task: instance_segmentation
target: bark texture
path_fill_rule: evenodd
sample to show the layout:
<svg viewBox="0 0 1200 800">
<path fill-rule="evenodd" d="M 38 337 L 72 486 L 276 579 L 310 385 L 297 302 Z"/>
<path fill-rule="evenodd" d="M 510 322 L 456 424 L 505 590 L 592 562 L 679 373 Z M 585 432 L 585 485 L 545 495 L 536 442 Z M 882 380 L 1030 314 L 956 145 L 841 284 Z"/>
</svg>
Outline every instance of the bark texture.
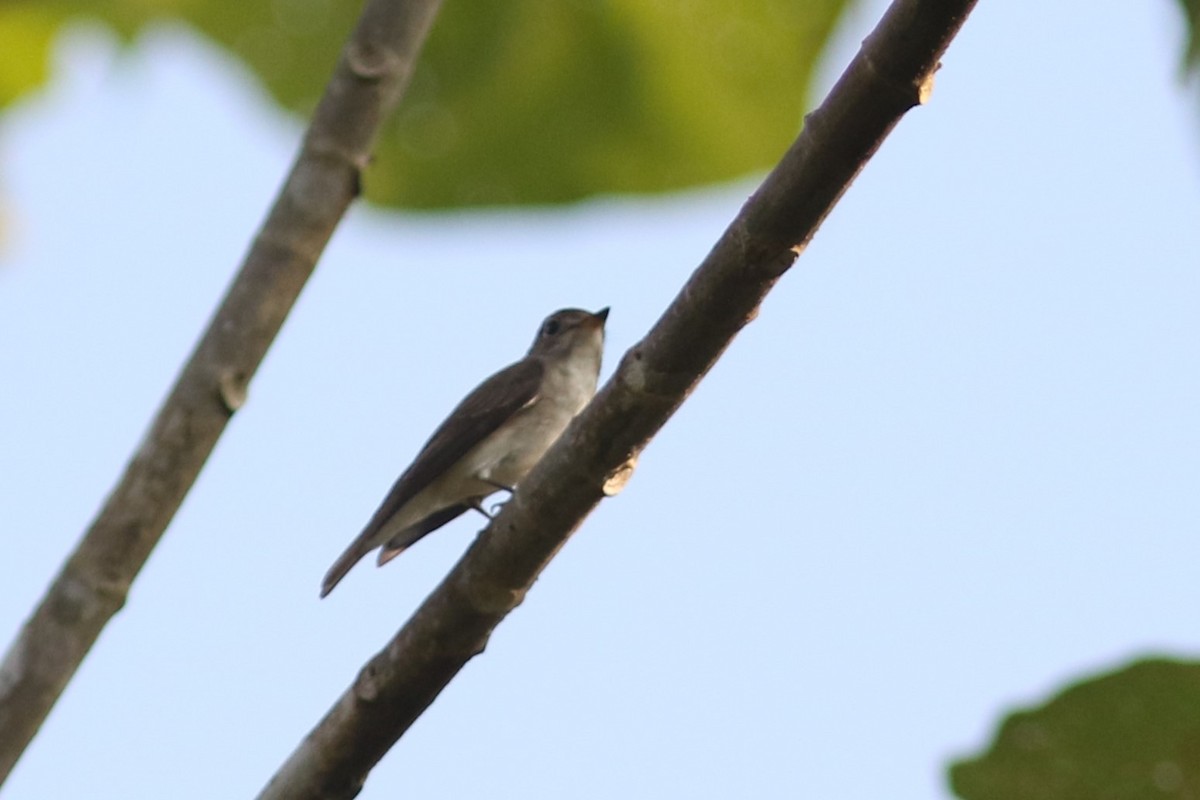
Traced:
<svg viewBox="0 0 1200 800">
<path fill-rule="evenodd" d="M 342 55 L 311 123 L 295 163 L 229 290 L 115 488 L 8 650 L 0 667 L 0 784 L 5 780 L 106 624 L 125 602 L 130 586 L 194 482 L 231 416 L 245 401 L 247 385 L 283 323 L 345 210 L 359 192 L 360 172 L 367 163 L 380 125 L 402 94 L 441 0 L 370 0 Z"/>
<path fill-rule="evenodd" d="M 756 316 L 761 301 L 810 240 L 829 211 L 905 111 L 927 100 L 938 61 L 976 0 L 896 0 L 821 106 L 808 116 L 802 133 L 745 206 L 649 333 L 623 356 L 619 369 L 522 484 L 520 490 L 386 647 L 364 666 L 353 683 L 280 768 L 260 796 L 261 800 L 353 798 L 374 766 L 472 656 L 482 652 L 494 627 L 520 603 L 539 573 L 604 494 L 604 485 L 641 451 L 712 366 L 736 334 Z"/>
</svg>

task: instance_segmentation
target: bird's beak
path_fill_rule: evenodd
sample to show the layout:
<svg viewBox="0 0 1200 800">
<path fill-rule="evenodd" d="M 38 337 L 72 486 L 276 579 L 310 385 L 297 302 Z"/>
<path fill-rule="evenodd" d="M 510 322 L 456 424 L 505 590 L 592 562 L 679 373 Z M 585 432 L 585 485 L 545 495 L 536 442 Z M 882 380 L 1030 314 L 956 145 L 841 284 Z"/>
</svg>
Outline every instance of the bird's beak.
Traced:
<svg viewBox="0 0 1200 800">
<path fill-rule="evenodd" d="M 603 325 L 606 320 L 610 310 L 610 307 L 606 307 L 595 313 L 591 316 L 596 319 Z"/>
</svg>

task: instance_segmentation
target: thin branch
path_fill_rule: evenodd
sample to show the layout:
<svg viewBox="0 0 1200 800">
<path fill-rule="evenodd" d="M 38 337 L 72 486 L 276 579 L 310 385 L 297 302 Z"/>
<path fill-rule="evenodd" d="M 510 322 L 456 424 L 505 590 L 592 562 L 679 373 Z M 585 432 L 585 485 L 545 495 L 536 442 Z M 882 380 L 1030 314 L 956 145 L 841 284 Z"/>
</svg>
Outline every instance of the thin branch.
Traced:
<svg viewBox="0 0 1200 800">
<path fill-rule="evenodd" d="M 293 167 L 229 290 L 115 489 L 0 663 L 0 784 L 4 781 L 109 619 L 123 606 L 132 583 L 177 510 L 234 412 L 244 403 L 247 385 L 282 325 L 342 215 L 359 192 L 360 171 L 368 162 L 379 127 L 401 97 L 441 0 L 371 0 L 347 44 L 313 118 Z"/>
<path fill-rule="evenodd" d="M 720 356 L 737 332 L 755 317 L 762 299 L 810 240 L 829 211 L 904 112 L 927 99 L 939 60 L 976 0 L 896 0 L 820 108 L 808 117 L 803 132 L 744 208 L 648 335 L 625 354 L 615 375 L 521 485 L 520 490 L 388 645 L 365 665 L 354 682 L 279 769 L 260 796 L 260 800 L 352 798 L 356 795 L 373 767 L 472 656 L 482 652 L 493 629 L 521 601 L 538 574 L 602 497 L 605 481 L 642 450 Z"/>
</svg>

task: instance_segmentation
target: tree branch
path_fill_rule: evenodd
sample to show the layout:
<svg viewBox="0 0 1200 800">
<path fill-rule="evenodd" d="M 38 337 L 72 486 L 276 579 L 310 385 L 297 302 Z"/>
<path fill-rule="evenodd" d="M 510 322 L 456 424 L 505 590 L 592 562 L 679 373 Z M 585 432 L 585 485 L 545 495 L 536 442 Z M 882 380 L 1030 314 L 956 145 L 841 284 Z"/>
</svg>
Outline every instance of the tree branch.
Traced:
<svg viewBox="0 0 1200 800">
<path fill-rule="evenodd" d="M 601 498 L 606 479 L 639 453 L 721 355 L 737 332 L 755 317 L 762 299 L 807 244 L 826 215 L 905 111 L 927 99 L 939 60 L 976 0 L 896 0 L 820 108 L 808 116 L 803 132 L 743 209 L 647 336 L 626 353 L 615 375 L 525 480 L 514 497 L 386 647 L 366 664 L 352 685 L 294 751 L 260 795 L 260 800 L 354 798 L 368 773 L 470 658 L 482 652 L 493 629 L 523 598 L 538 574 Z"/>
<path fill-rule="evenodd" d="M 247 386 L 309 276 L 340 218 L 359 191 L 360 172 L 368 162 L 380 124 L 399 101 L 441 0 L 371 0 L 347 44 L 310 125 L 297 159 L 229 290 L 119 482 L 8 651 L 0 668 L 0 784 L 4 781 L 109 619 L 124 605 L 128 590 L 198 475 L 231 416 L 244 401 Z"/>
</svg>

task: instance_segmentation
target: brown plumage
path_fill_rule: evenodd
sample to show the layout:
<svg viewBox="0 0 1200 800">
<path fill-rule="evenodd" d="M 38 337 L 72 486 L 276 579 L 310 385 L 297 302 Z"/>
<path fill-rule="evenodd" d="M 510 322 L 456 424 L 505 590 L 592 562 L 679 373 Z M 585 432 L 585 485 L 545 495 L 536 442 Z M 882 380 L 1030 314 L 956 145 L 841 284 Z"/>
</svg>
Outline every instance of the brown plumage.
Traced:
<svg viewBox="0 0 1200 800">
<path fill-rule="evenodd" d="M 607 308 L 595 314 L 568 308 L 551 315 L 543 323 L 526 357 L 489 377 L 456 406 L 396 482 L 360 534 L 330 568 L 322 582 L 321 597 L 325 597 L 361 558 L 379 546 L 378 565 L 386 563 L 424 536 L 473 508 L 483 512 L 482 500 L 497 490 L 514 487 L 594 394 L 599 367 Z"/>
</svg>

